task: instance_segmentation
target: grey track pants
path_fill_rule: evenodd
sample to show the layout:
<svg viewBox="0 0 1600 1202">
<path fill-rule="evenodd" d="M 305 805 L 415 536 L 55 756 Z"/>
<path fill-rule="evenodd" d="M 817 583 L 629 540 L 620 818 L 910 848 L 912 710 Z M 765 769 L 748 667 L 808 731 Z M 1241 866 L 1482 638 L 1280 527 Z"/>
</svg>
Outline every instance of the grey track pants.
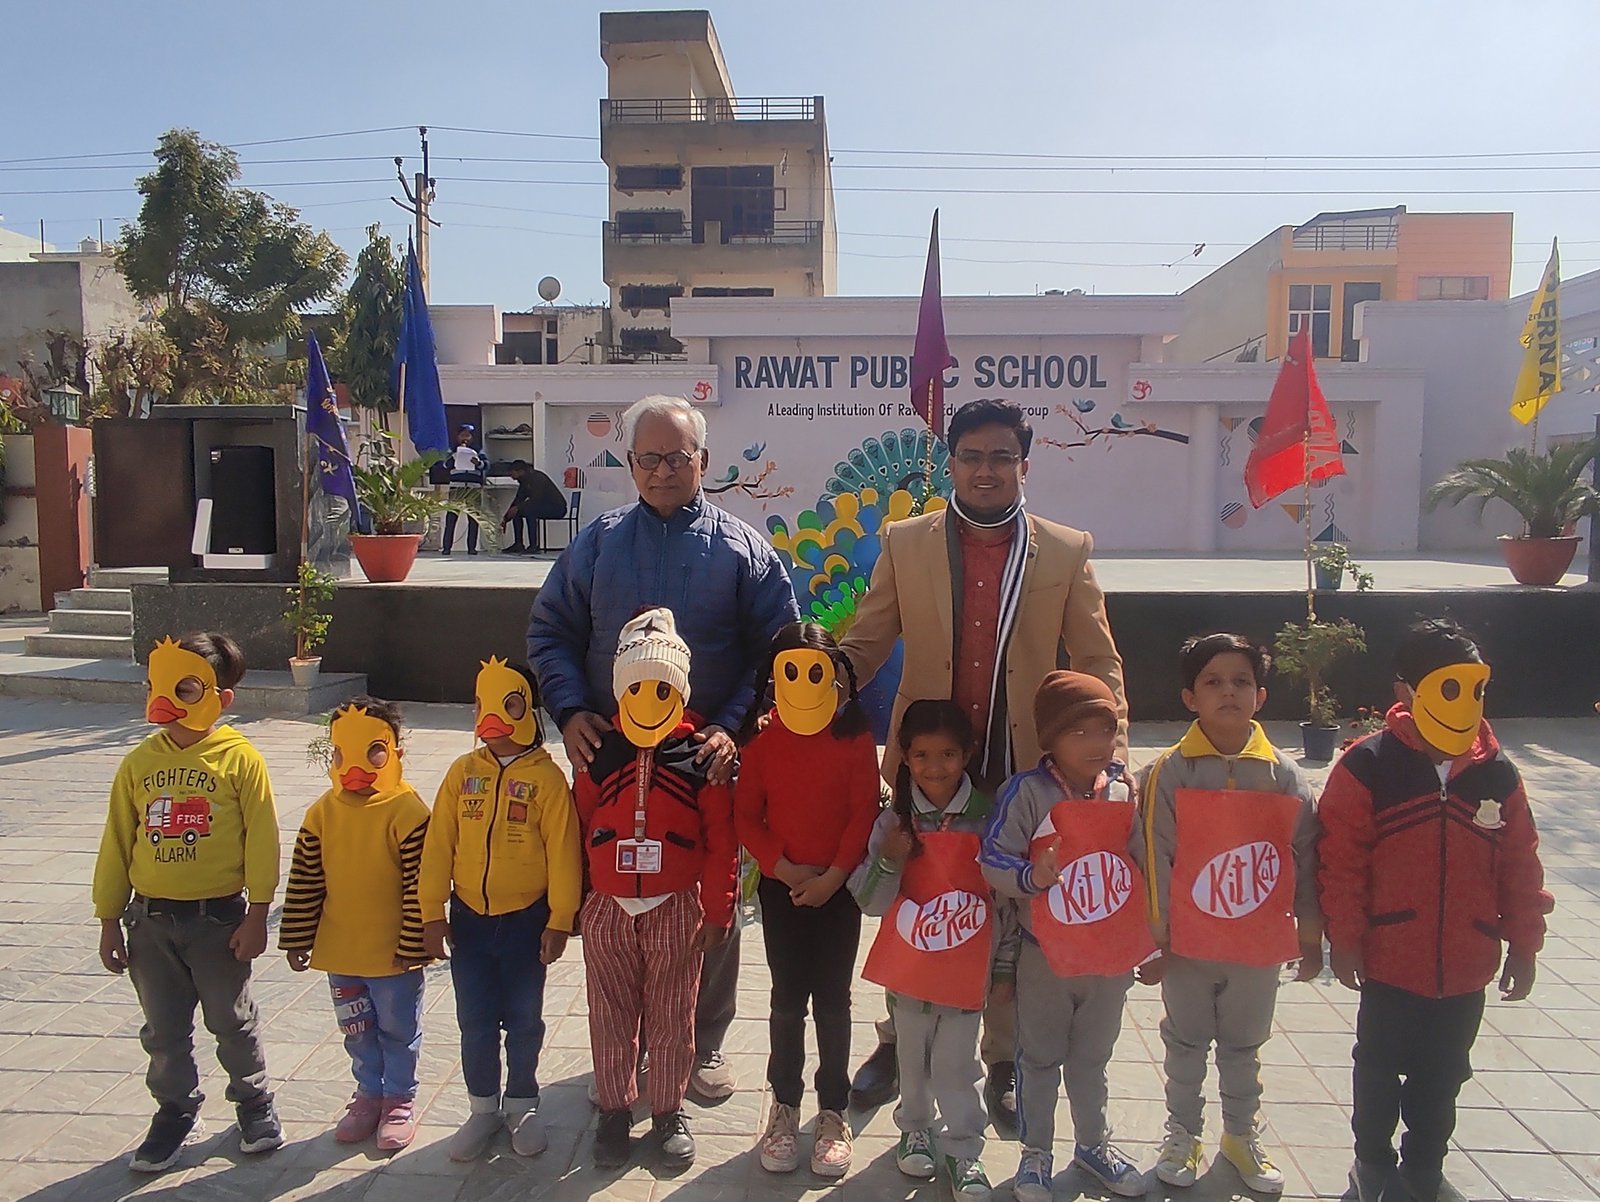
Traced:
<svg viewBox="0 0 1600 1202">
<path fill-rule="evenodd" d="M 980 1013 L 927 1005 L 914 999 L 896 997 L 892 1007 L 900 1081 L 900 1102 L 893 1119 L 902 1132 L 929 1129 L 941 1118 L 945 1129 L 937 1144 L 942 1154 L 960 1159 L 981 1157 L 987 1118 L 981 1095 L 982 1070 L 978 1056 Z"/>
<path fill-rule="evenodd" d="M 1280 975 L 1278 966 L 1258 967 L 1189 959 L 1168 955 L 1161 987 L 1165 1013 L 1160 1029 L 1165 1048 L 1166 1101 L 1170 1118 L 1195 1136 L 1201 1133 L 1203 1121 L 1203 1087 L 1210 1048 L 1215 1044 L 1219 1089 L 1225 1132 L 1247 1136 L 1257 1123 L 1261 1094 L 1259 1050 L 1270 1036 Z"/>
</svg>

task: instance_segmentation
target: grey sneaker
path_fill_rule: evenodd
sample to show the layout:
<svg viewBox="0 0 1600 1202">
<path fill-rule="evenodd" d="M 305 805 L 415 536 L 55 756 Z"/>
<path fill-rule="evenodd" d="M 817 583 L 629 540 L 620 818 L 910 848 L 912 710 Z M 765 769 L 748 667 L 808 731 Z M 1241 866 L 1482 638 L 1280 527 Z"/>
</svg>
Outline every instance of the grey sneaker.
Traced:
<svg viewBox="0 0 1600 1202">
<path fill-rule="evenodd" d="M 548 1134 L 542 1121 L 537 1114 L 538 1099 L 530 1099 L 507 1099 L 505 1105 L 505 1123 L 510 1132 L 513 1151 L 517 1154 L 526 1157 L 538 1156 L 548 1148 Z"/>
<path fill-rule="evenodd" d="M 731 1066 L 727 1064 L 720 1050 L 714 1050 L 698 1058 L 691 1075 L 689 1086 L 690 1091 L 703 1101 L 720 1101 L 731 1096 L 735 1090 L 737 1081 Z"/>
<path fill-rule="evenodd" d="M 451 1161 L 459 1163 L 471 1162 L 482 1156 L 502 1126 L 502 1116 L 496 1099 L 470 1098 L 473 1111 L 448 1141 L 448 1156 Z"/>
</svg>

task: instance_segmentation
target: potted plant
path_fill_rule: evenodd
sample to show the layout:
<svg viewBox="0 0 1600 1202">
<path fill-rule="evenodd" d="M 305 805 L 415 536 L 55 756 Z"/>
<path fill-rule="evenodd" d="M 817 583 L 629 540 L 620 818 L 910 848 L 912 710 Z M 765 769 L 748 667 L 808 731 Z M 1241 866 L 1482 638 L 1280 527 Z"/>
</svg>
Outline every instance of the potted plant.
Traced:
<svg viewBox="0 0 1600 1202">
<path fill-rule="evenodd" d="M 1374 576 L 1351 558 L 1348 548 L 1344 543 L 1315 543 L 1313 554 L 1315 588 L 1320 591 L 1339 591 L 1346 571 L 1350 573 L 1358 592 L 1368 591 L 1374 587 Z"/>
<path fill-rule="evenodd" d="M 1279 631 L 1274 644 L 1275 662 L 1280 672 L 1290 679 L 1304 683 L 1307 689 L 1308 721 L 1301 723 L 1304 750 L 1307 760 L 1331 761 L 1338 732 L 1336 696 L 1325 682 L 1332 665 L 1347 655 L 1365 653 L 1366 647 L 1363 629 L 1346 619 L 1342 618 L 1332 622 L 1314 620 L 1287 624 Z"/>
<path fill-rule="evenodd" d="M 315 685 L 322 657 L 312 654 L 325 642 L 332 619 L 331 607 L 336 581 L 331 574 L 317 569 L 309 563 L 301 562 L 297 585 L 286 590 L 288 604 L 284 612 L 284 621 L 295 638 L 295 654 L 290 659 L 290 669 L 296 687 L 308 688 Z"/>
<path fill-rule="evenodd" d="M 381 432 L 363 445 L 359 460 L 352 468 L 357 499 L 371 533 L 351 535 L 352 551 L 370 583 L 402 582 L 410 572 L 429 519 L 439 514 L 452 512 L 480 521 L 487 539 L 495 527 L 474 504 L 429 489 L 429 469 L 445 457 L 433 452 L 402 463 L 396 451 L 393 434 Z"/>
<path fill-rule="evenodd" d="M 1523 448 L 1513 448 L 1503 457 L 1465 460 L 1428 490 L 1425 507 L 1431 512 L 1442 504 L 1454 505 L 1469 500 L 1476 501 L 1480 520 L 1489 501 L 1502 500 L 1521 516 L 1525 529 L 1520 536 L 1500 536 L 1499 543 L 1512 576 L 1521 584 L 1545 586 L 1558 583 L 1572 562 L 1580 538 L 1573 532 L 1577 520 L 1600 512 L 1600 494 L 1585 476 L 1597 453 L 1597 441 L 1592 438 L 1553 446 L 1542 454 Z"/>
</svg>

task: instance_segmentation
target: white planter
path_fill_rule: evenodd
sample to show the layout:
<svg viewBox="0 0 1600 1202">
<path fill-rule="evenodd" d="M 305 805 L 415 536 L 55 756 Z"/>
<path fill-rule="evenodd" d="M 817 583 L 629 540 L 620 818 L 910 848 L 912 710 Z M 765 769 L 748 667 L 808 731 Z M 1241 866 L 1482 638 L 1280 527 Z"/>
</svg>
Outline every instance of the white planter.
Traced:
<svg viewBox="0 0 1600 1202">
<path fill-rule="evenodd" d="M 322 657 L 311 657 L 303 659 L 291 657 L 289 661 L 290 669 L 295 686 L 303 688 L 313 687 L 317 682 Z"/>
</svg>

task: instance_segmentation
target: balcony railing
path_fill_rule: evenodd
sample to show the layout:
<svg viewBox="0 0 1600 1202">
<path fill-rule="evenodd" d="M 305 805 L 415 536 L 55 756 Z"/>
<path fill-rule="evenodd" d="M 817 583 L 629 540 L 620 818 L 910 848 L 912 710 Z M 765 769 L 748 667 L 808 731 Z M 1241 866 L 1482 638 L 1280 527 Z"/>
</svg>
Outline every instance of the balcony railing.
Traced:
<svg viewBox="0 0 1600 1202">
<path fill-rule="evenodd" d="M 1292 243 L 1295 250 L 1324 251 L 1365 251 L 1392 250 L 1397 246 L 1398 224 L 1391 222 L 1376 224 L 1371 223 L 1353 224 L 1329 224 L 1298 228 L 1293 232 Z"/>
<path fill-rule="evenodd" d="M 755 97 L 751 98 L 677 98 L 601 99 L 601 125 L 744 121 L 808 121 L 816 119 L 817 97 Z"/>
<path fill-rule="evenodd" d="M 723 225 L 721 243 L 725 245 L 803 245 L 822 241 L 822 225 L 821 221 L 774 220 L 766 231 L 736 232 Z M 686 228 L 675 231 L 623 232 L 614 221 L 603 222 L 603 236 L 606 241 L 617 243 L 651 243 L 667 245 L 704 244 L 704 229 L 693 230 Z"/>
</svg>

